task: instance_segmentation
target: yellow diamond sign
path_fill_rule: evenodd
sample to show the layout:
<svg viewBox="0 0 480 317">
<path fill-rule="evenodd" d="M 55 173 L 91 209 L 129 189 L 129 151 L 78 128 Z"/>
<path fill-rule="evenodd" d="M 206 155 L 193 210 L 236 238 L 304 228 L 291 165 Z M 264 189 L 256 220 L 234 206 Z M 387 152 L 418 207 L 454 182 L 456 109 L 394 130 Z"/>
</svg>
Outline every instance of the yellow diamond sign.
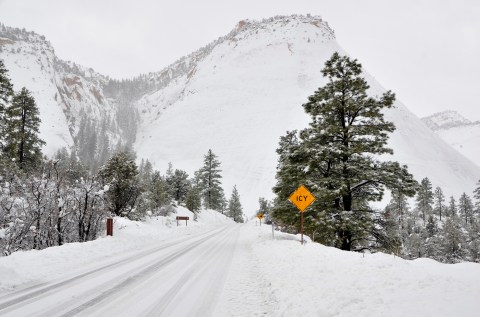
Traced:
<svg viewBox="0 0 480 317">
<path fill-rule="evenodd" d="M 316 199 L 312 193 L 303 185 L 302 185 L 294 192 L 293 192 L 289 198 L 290 201 L 303 213 L 307 207 L 313 203 Z"/>
<path fill-rule="evenodd" d="M 259 214 L 258 213 L 257 218 L 261 220 L 263 218 L 263 214 Z"/>
</svg>

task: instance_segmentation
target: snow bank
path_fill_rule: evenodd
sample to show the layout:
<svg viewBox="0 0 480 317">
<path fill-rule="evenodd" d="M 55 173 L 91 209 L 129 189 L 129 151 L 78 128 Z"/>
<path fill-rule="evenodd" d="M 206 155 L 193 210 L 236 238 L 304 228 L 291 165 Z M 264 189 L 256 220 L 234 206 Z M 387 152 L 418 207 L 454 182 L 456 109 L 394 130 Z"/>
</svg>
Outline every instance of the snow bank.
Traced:
<svg viewBox="0 0 480 317">
<path fill-rule="evenodd" d="M 266 285 L 270 285 L 270 292 L 275 300 L 274 307 L 271 316 L 369 316 L 478 316 L 478 296 L 480 292 L 480 265 L 472 263 L 454 264 L 442 264 L 430 259 L 422 259 L 410 261 L 382 253 L 372 254 L 362 254 L 342 251 L 311 242 L 301 247 L 297 237 L 276 232 L 275 240 L 273 240 L 270 226 L 256 227 L 250 223 L 252 239 L 252 252 L 256 260 L 257 270 Z"/>
</svg>

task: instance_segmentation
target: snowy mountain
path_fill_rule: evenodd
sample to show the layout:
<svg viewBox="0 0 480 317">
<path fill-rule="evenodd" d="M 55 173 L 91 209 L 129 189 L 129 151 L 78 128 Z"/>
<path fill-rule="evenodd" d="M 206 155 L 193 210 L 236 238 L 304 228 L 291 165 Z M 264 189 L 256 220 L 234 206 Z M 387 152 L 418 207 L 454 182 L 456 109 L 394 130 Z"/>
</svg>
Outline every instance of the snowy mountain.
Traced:
<svg viewBox="0 0 480 317">
<path fill-rule="evenodd" d="M 62 146 L 69 146 L 80 139 L 81 121 L 90 120 L 97 128 L 104 127 L 110 146 L 120 140 L 132 143 L 140 158 L 149 158 L 158 170 L 166 170 L 168 162 L 190 173 L 199 168 L 205 153 L 211 148 L 222 163 L 224 187 L 228 196 L 236 183 L 246 213 L 251 214 L 258 206 L 258 197 L 272 197 L 271 188 L 275 182 L 276 148 L 280 137 L 288 130 L 305 128 L 309 121 L 301 106 L 316 89 L 325 83 L 320 72 L 326 60 L 336 51 L 346 54 L 336 41 L 334 32 L 324 20 L 315 16 L 282 16 L 259 21 L 241 20 L 230 33 L 187 56 L 182 58 L 163 70 L 126 81 L 114 81 L 87 68 L 57 59 L 50 45 L 40 35 L 0 26 L 0 58 L 4 59 L 17 90 L 23 85 L 31 89 L 39 104 L 42 117 L 41 133 L 48 143 L 47 154 Z M 480 176 L 480 168 L 465 158 L 444 142 L 402 104 L 398 101 L 395 108 L 386 112 L 386 117 L 395 123 L 397 129 L 389 141 L 396 153 L 393 158 L 408 166 L 418 179 L 428 176 L 435 186 L 441 186 L 447 194 L 458 195 L 464 191 L 471 191 Z M 379 95 L 385 90 L 373 77 L 367 74 L 372 94 Z"/>
<path fill-rule="evenodd" d="M 133 142 L 134 133 L 129 133 L 129 126 L 133 125 L 126 118 L 136 118 L 136 112 L 133 108 L 125 106 L 126 102 L 125 94 L 136 95 L 127 89 L 129 83 L 122 82 L 118 83 L 113 81 L 91 69 L 58 59 L 51 44 L 44 37 L 33 32 L 7 27 L 0 23 L 0 57 L 4 62 L 15 89 L 18 90 L 25 86 L 32 92 L 40 111 L 42 122 L 40 128 L 41 137 L 48 143 L 44 149 L 44 154 L 51 155 L 61 147 L 71 148 L 75 144 L 80 145 L 79 135 L 88 131 L 80 131 L 90 125 L 89 133 L 93 135 L 96 130 L 102 130 L 102 136 L 108 138 L 110 144 L 122 143 Z M 102 139 L 99 139 L 95 141 L 100 148 Z M 133 78 L 132 83 L 139 80 Z"/>
<path fill-rule="evenodd" d="M 454 148 L 479 166 L 480 166 L 480 149 L 477 144 L 480 142 L 480 122 L 478 121 L 473 122 L 465 118 L 456 111 L 445 111 L 423 118 L 422 121 L 443 140 Z"/>
</svg>

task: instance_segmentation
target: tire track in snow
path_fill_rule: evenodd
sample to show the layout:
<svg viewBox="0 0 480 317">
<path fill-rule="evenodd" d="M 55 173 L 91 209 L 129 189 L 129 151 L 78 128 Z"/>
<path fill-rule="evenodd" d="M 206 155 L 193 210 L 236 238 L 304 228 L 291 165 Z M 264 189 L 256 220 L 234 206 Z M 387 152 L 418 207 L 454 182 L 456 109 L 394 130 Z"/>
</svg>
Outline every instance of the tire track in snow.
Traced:
<svg viewBox="0 0 480 317">
<path fill-rule="evenodd" d="M 93 278 L 103 272 L 127 264 L 135 262 L 141 262 L 141 259 L 164 250 L 187 242 L 191 242 L 188 246 L 174 253 L 177 257 L 187 250 L 196 246 L 190 244 L 196 241 L 205 241 L 226 230 L 224 227 L 223 229 L 205 233 L 199 236 L 185 238 L 163 244 L 159 247 L 152 248 L 140 252 L 118 261 L 111 263 L 64 280 L 60 282 L 45 286 L 45 283 L 30 287 L 26 289 L 17 291 L 0 297 L 0 316 L 8 314 L 19 306 L 22 307 L 31 303 L 35 302 L 59 292 L 67 288 L 84 279 L 87 281 Z M 55 314 L 55 311 L 51 312 L 45 316 L 51 316 Z M 170 261 L 173 261 L 175 257 L 169 257 Z M 78 298 L 74 301 L 78 302 Z M 136 275 L 141 275 L 141 272 Z"/>
<path fill-rule="evenodd" d="M 209 285 L 208 290 L 204 289 L 196 295 L 197 301 L 201 303 L 199 306 L 195 306 L 195 311 L 188 312 L 188 316 L 210 316 L 215 306 L 220 288 L 224 281 L 224 277 L 229 268 L 229 263 L 235 250 L 235 247 L 239 232 L 237 227 L 235 234 L 224 233 L 225 238 L 213 248 L 208 249 L 195 263 L 197 264 L 203 262 L 203 266 L 192 266 L 165 294 L 149 311 L 146 316 L 148 317 L 161 316 L 171 316 L 175 314 L 168 310 L 169 306 L 173 306 L 175 297 L 179 298 L 182 290 L 185 293 L 192 292 L 188 286 L 195 285 L 202 285 L 202 279 L 209 279 Z M 215 271 L 215 279 L 210 279 L 211 275 L 209 271 Z M 221 252 L 226 250 L 228 252 Z"/>
</svg>

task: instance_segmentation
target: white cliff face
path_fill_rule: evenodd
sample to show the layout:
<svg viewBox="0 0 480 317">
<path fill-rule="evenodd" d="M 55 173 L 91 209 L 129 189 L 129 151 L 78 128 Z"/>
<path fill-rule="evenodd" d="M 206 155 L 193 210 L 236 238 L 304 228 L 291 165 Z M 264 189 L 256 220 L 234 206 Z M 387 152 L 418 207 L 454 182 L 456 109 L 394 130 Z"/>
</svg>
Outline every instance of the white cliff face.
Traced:
<svg viewBox="0 0 480 317">
<path fill-rule="evenodd" d="M 73 140 L 69 131 L 67 119 L 63 113 L 61 105 L 58 101 L 58 93 L 56 85 L 56 72 L 54 66 L 55 55 L 53 49 L 48 42 L 42 40 L 35 35 L 32 35 L 27 38 L 20 38 L 16 40 L 12 40 L 2 37 L 0 39 L 0 43 L 1 50 L 0 57 L 4 62 L 6 67 L 9 71 L 9 75 L 16 91 L 18 91 L 23 87 L 27 87 L 35 98 L 42 120 L 40 127 L 40 134 L 41 138 L 48 142 L 44 149 L 45 154 L 53 154 L 58 146 L 62 146 L 69 147 L 73 145 Z"/>
<path fill-rule="evenodd" d="M 422 121 L 443 140 L 448 144 L 473 162 L 478 166 L 480 166 L 480 148 L 478 145 L 480 141 L 480 122 L 473 122 L 467 119 L 455 111 L 446 111 L 444 112 L 437 113 L 428 117 L 422 118 Z"/>
<path fill-rule="evenodd" d="M 134 146 L 139 158 L 148 158 L 158 170 L 164 171 L 170 161 L 177 168 L 186 170 L 190 175 L 202 165 L 203 155 L 211 148 L 222 163 L 224 189 L 228 197 L 234 185 L 237 185 L 245 212 L 250 215 L 258 206 L 258 197 L 271 198 L 277 160 L 276 150 L 280 136 L 288 130 L 305 128 L 310 120 L 301 106 L 316 89 L 325 83 L 320 71 L 329 57 L 336 51 L 346 54 L 336 41 L 334 34 L 326 22 L 317 17 L 290 16 L 273 18 L 262 21 L 242 21 L 227 35 L 172 64 L 164 70 L 139 77 L 129 87 L 136 88 L 126 101 L 125 87 L 112 85 L 107 78 L 85 68 L 74 71 L 60 71 L 58 66 L 50 71 L 43 70 L 36 61 L 39 54 L 31 54 L 29 66 L 49 88 L 48 92 L 35 88 L 34 96 L 44 100 L 62 123 L 48 130 L 47 116 L 56 117 L 41 108 L 44 129 L 42 133 L 52 149 L 61 144 L 71 145 L 78 128 L 80 115 L 84 113 L 99 122 L 108 116 L 114 125 L 109 131 L 112 139 L 121 140 L 123 135 L 117 118 L 120 103 L 130 105 L 139 116 Z M 455 195 L 472 190 L 480 175 L 480 169 L 444 142 L 402 104 L 397 100 L 395 108 L 385 112 L 387 119 L 394 122 L 397 128 L 389 142 L 395 153 L 391 159 L 408 165 L 410 170 L 418 179 L 429 177 L 434 186 L 442 186 L 446 195 Z M 14 52 L 8 54 L 6 64 L 17 90 L 17 82 L 24 77 L 21 65 L 26 57 Z M 386 90 L 366 73 L 373 95 L 380 95 Z M 35 81 L 28 76 L 23 85 L 29 87 Z M 63 99 L 55 99 L 55 93 L 61 94 Z M 53 130 L 61 136 L 55 139 Z M 5 48 L 0 57 L 4 58 Z M 396 87 L 387 87 L 394 91 Z"/>
<path fill-rule="evenodd" d="M 103 76 L 89 69 L 77 65 L 71 62 L 66 62 L 58 59 L 51 45 L 43 36 L 33 33 L 0 25 L 0 57 L 4 62 L 16 92 L 25 87 L 31 92 L 35 99 L 41 115 L 40 136 L 47 143 L 42 152 L 48 156 L 52 156 L 57 150 L 63 147 L 70 149 L 74 146 L 74 139 L 78 133 L 81 119 L 83 115 L 100 130 L 103 121 L 107 119 L 111 122 L 107 133 L 113 142 L 118 141 L 121 132 L 116 121 L 118 100 L 107 98 L 104 91 L 108 80 Z"/>
</svg>

